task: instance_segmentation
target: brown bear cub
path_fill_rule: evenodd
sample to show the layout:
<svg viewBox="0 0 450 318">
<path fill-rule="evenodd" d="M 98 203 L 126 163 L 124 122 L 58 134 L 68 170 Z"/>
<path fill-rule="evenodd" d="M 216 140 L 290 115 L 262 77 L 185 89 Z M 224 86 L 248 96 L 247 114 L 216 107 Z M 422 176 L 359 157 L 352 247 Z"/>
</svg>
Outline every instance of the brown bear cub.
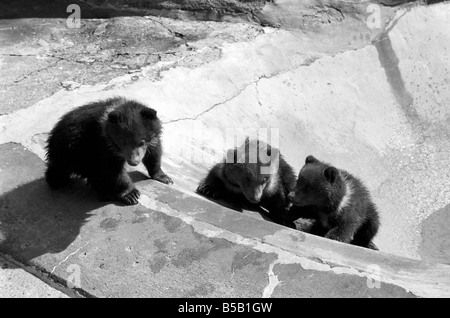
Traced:
<svg viewBox="0 0 450 318">
<path fill-rule="evenodd" d="M 294 187 L 296 178 L 293 170 L 289 164 L 284 160 L 277 148 L 272 147 L 268 144 L 258 140 L 247 138 L 242 146 L 228 150 L 226 159 L 222 162 L 215 165 L 210 171 L 207 176 L 200 184 L 197 189 L 197 193 L 213 199 L 222 199 L 226 200 L 231 198 L 242 199 L 252 204 L 260 206 L 269 211 L 270 218 L 274 221 L 282 224 L 292 226 L 291 224 L 285 224 L 282 218 L 289 204 L 287 196 Z"/>
<path fill-rule="evenodd" d="M 321 235 L 327 238 L 377 250 L 372 240 L 377 233 L 379 226 L 379 215 L 367 189 L 359 179 L 347 172 L 320 161 L 312 156 L 308 156 L 299 174 L 295 188 L 288 196 L 294 206 L 288 211 L 288 218 L 307 217 L 316 218 L 322 229 Z"/>
<path fill-rule="evenodd" d="M 161 169 L 161 163 L 162 147 L 160 138 L 162 127 L 155 110 L 147 107 L 137 102 L 118 97 L 95 102 L 74 109 L 63 116 L 51 131 L 48 139 L 46 180 L 50 187 L 57 189 L 67 186 L 73 176 L 84 178 L 103 200 L 117 200 L 128 205 L 137 204 L 140 193 L 127 173 L 124 166 L 125 162 L 132 166 L 136 166 L 142 161 L 147 169 L 149 177 L 166 184 L 174 183 Z"/>
</svg>

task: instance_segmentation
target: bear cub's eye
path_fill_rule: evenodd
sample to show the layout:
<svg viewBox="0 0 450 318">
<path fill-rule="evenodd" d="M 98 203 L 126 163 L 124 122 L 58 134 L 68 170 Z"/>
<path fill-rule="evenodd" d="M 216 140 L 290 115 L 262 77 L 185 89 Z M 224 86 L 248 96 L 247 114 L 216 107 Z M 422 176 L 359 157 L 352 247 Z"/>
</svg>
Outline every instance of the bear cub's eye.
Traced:
<svg viewBox="0 0 450 318">
<path fill-rule="evenodd" d="M 144 139 L 143 139 L 139 142 L 138 146 L 140 147 L 144 147 L 146 143 Z"/>
</svg>

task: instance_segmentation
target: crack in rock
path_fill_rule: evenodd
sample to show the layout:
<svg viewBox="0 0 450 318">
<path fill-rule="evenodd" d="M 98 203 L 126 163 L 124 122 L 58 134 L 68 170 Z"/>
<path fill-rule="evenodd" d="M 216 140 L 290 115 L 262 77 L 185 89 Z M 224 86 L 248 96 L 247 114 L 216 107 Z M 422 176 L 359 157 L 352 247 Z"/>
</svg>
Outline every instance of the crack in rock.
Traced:
<svg viewBox="0 0 450 318">
<path fill-rule="evenodd" d="M 32 71 L 29 73 L 16 80 L 13 81 L 13 84 L 16 84 L 21 82 L 29 77 L 33 75 L 57 66 L 57 64 L 62 60 L 60 59 L 52 63 L 50 63 L 44 67 L 36 70 Z"/>
<path fill-rule="evenodd" d="M 145 18 L 151 21 L 160 25 L 168 31 L 174 36 L 178 38 L 182 39 L 185 45 L 188 46 L 188 44 L 185 38 L 185 35 L 183 34 L 172 30 L 163 23 L 163 22 L 152 19 L 153 18 L 149 16 L 145 17 Z"/>
<path fill-rule="evenodd" d="M 87 242 L 86 244 L 80 247 L 75 251 L 66 256 L 64 259 L 55 266 L 53 268 L 51 272 L 49 273 L 52 275 L 56 269 L 57 268 L 65 262 L 73 255 L 77 254 L 81 249 L 87 246 L 90 242 Z"/>
<path fill-rule="evenodd" d="M 260 80 L 263 79 L 269 79 L 288 72 L 293 70 L 291 69 L 288 70 L 274 73 L 275 74 L 267 75 L 260 75 L 257 79 L 246 84 L 241 88 L 233 95 L 224 101 L 215 104 L 198 114 L 190 117 L 185 117 L 167 121 L 162 123 L 165 124 L 170 124 L 176 122 L 187 120 L 195 120 L 219 106 L 223 105 L 237 97 L 241 94 L 250 86 L 254 84 L 257 85 Z"/>
<path fill-rule="evenodd" d="M 256 82 L 253 82 L 246 84 L 243 88 L 239 89 L 234 95 L 222 102 L 217 103 L 208 108 L 200 113 L 194 116 L 190 117 L 186 117 L 168 121 L 167 122 L 163 122 L 163 124 L 168 124 L 180 121 L 189 120 L 195 120 L 219 106 L 224 104 L 232 100 L 237 97 L 244 91 L 248 88 L 247 87 L 255 83 Z"/>
</svg>

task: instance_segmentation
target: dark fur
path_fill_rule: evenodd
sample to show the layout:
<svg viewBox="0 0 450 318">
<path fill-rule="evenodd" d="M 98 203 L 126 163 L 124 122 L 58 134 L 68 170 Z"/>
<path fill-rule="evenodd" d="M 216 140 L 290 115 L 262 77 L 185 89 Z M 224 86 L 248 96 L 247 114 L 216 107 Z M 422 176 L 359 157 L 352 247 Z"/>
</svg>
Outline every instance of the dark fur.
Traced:
<svg viewBox="0 0 450 318">
<path fill-rule="evenodd" d="M 162 150 L 160 138 L 161 132 L 161 124 L 157 116 L 156 111 L 137 102 L 119 98 L 114 98 L 103 101 L 94 102 L 77 108 L 64 115 L 50 132 L 47 148 L 47 163 L 46 180 L 50 187 L 57 189 L 67 186 L 74 175 L 85 179 L 103 200 L 118 200 L 126 204 L 136 204 L 140 194 L 124 168 L 125 161 L 134 167 L 142 160 L 151 178 L 167 184 L 173 182 L 161 169 L 161 158 Z"/>
<path fill-rule="evenodd" d="M 349 173 L 318 160 L 312 156 L 308 156 L 299 174 L 295 188 L 289 195 L 289 200 L 295 205 L 288 213 L 290 220 L 300 216 L 316 218 L 320 226 L 316 227 L 316 234 L 321 235 L 327 238 L 368 248 L 377 249 L 372 241 L 379 228 L 379 216 L 375 205 L 372 201 L 369 192 L 360 180 Z M 348 204 L 342 204 L 343 200 Z"/>
<path fill-rule="evenodd" d="M 213 199 L 223 199 L 225 200 L 233 198 L 243 199 L 250 203 L 259 205 L 269 211 L 270 217 L 275 222 L 294 227 L 291 221 L 289 225 L 285 223 L 283 217 L 289 204 L 287 196 L 295 185 L 296 177 L 292 168 L 283 158 L 277 149 L 265 143 L 247 138 L 243 146 L 228 150 L 228 155 L 234 159 L 232 163 L 223 162 L 215 165 L 210 171 L 207 176 L 199 185 L 197 189 L 197 193 Z M 268 167 L 272 162 L 264 164 L 260 161 L 259 154 L 256 163 L 249 163 L 249 142 L 254 143 L 264 148 L 269 157 L 273 154 L 278 162 L 278 167 L 269 174 L 265 173 L 261 173 L 261 167 Z M 242 149 L 245 146 L 245 162 L 238 162 L 238 149 Z M 307 231 L 310 225 L 307 221 L 301 230 Z"/>
</svg>

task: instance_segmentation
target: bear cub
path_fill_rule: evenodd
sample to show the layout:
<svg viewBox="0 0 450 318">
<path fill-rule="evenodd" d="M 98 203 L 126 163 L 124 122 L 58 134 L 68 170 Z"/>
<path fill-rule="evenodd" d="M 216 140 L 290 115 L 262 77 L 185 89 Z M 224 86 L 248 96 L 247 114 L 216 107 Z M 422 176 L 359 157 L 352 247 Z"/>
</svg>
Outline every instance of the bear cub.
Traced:
<svg viewBox="0 0 450 318">
<path fill-rule="evenodd" d="M 288 217 L 292 219 L 299 217 L 308 217 L 315 218 L 321 226 L 322 231 L 321 235 L 327 238 L 376 250 L 378 249 L 372 241 L 377 233 L 379 226 L 379 215 L 367 189 L 360 180 L 349 173 L 321 161 L 312 156 L 308 156 L 298 176 L 295 188 L 288 196 L 294 206 L 288 211 Z"/>
<path fill-rule="evenodd" d="M 199 185 L 196 192 L 204 196 L 214 199 L 243 199 L 251 204 L 261 206 L 269 211 L 270 218 L 276 222 L 283 224 L 282 218 L 289 203 L 287 196 L 295 185 L 296 176 L 292 168 L 282 157 L 279 150 L 264 142 L 254 139 L 246 138 L 245 142 L 241 146 L 227 150 L 227 158 L 222 162 L 215 165 L 210 171 L 207 176 Z"/>
<path fill-rule="evenodd" d="M 132 166 L 136 166 L 142 161 L 146 168 L 150 177 L 168 185 L 174 182 L 161 169 L 161 163 L 162 147 L 160 138 L 162 127 L 156 111 L 138 102 L 119 97 L 101 101 L 94 102 L 77 108 L 67 113 L 61 118 L 50 132 L 47 142 L 47 168 L 45 176 L 47 183 L 51 188 L 58 189 L 69 185 L 71 178 L 75 176 L 87 179 L 87 183 L 92 187 L 103 200 L 117 200 L 128 205 L 137 204 L 140 193 L 125 170 L 125 162 Z"/>
</svg>

